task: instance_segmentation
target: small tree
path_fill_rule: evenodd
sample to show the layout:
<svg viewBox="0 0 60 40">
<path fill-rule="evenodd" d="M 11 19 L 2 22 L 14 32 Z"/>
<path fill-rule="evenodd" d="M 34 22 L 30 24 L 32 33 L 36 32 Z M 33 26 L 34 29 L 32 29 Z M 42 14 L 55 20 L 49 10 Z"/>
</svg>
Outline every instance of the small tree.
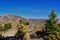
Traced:
<svg viewBox="0 0 60 40">
<path fill-rule="evenodd" d="M 4 31 L 5 31 L 11 28 L 12 27 L 11 23 L 6 23 L 8 24 L 4 24 Z"/>
<path fill-rule="evenodd" d="M 0 24 L 0 34 L 4 33 L 5 32 L 12 27 L 11 24 L 12 23 L 9 23 L 5 24 Z"/>
<path fill-rule="evenodd" d="M 3 31 L 3 27 L 0 23 L 0 32 Z"/>
<path fill-rule="evenodd" d="M 47 33 L 54 32 L 58 30 L 58 22 L 56 14 L 55 15 L 54 10 L 52 10 L 52 12 L 49 16 L 49 18 L 46 22 L 45 26 L 45 30 Z"/>
<path fill-rule="evenodd" d="M 24 40 L 28 40 L 29 39 L 29 26 L 28 26 L 28 23 L 22 21 L 21 20 L 19 21 L 21 23 L 18 25 L 18 34 L 21 35 L 21 33 L 22 33 L 23 36 L 24 36 Z M 20 32 L 22 32 L 20 33 Z"/>
<path fill-rule="evenodd" d="M 35 23 L 33 31 L 34 33 L 40 29 L 40 26 L 36 24 Z"/>
<path fill-rule="evenodd" d="M 58 32 L 60 30 L 58 29 L 59 27 L 58 27 L 58 20 L 57 20 L 57 15 L 54 13 L 54 10 L 52 10 L 51 14 L 49 15 L 49 19 L 46 21 L 46 23 L 45 23 L 45 34 L 47 34 L 45 37 L 45 38 L 47 37 L 47 39 L 49 39 L 50 40 L 49 38 L 51 38 L 51 40 L 58 40 L 56 39 L 56 35 L 55 36 L 56 32 Z M 48 37 L 50 37 L 48 38 Z M 53 37 L 54 36 L 54 37 Z M 53 39 L 54 38 L 54 39 Z"/>
<path fill-rule="evenodd" d="M 38 30 L 39 32 L 40 26 L 36 24 L 33 26 L 32 34 L 33 32 L 33 37 L 37 37 L 36 31 L 37 32 Z"/>
</svg>

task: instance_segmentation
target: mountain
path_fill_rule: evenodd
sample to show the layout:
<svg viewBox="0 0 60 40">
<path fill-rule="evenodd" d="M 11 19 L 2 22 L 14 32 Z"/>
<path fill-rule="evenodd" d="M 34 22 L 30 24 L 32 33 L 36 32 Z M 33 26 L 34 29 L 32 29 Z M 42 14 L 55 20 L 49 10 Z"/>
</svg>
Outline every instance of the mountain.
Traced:
<svg viewBox="0 0 60 40">
<path fill-rule="evenodd" d="M 11 24 L 13 24 L 11 29 L 7 30 L 7 32 L 3 33 L 2 32 L 2 36 L 6 36 L 4 37 L 8 36 L 12 36 L 15 35 L 16 31 L 17 33 L 17 28 L 16 27 L 18 23 L 16 22 L 20 20 L 21 20 L 25 22 L 28 22 L 30 27 L 29 27 L 31 32 L 32 28 L 33 30 L 33 25 L 37 24 L 38 26 L 39 24 L 42 29 L 44 25 L 44 22 L 47 20 L 43 19 L 27 19 L 20 16 L 14 15 L 2 15 L 4 16 L 0 16 L 0 24 L 11 22 L 13 23 Z"/>
<path fill-rule="evenodd" d="M 13 15 L 4 15 L 0 17 L 0 23 L 6 23 L 10 21 L 14 21 L 19 20 L 27 21 L 28 20 L 19 16 Z"/>
<path fill-rule="evenodd" d="M 28 19 L 34 24 L 38 24 L 36 25 L 44 26 L 44 21 L 45 23 L 46 19 Z"/>
<path fill-rule="evenodd" d="M 14 22 L 18 20 L 21 20 L 25 22 L 29 22 L 31 24 L 29 25 L 36 24 L 37 24 L 41 26 L 42 25 L 43 27 L 43 25 L 46 20 L 44 19 L 27 19 L 20 16 L 14 15 L 2 15 L 4 16 L 0 16 L 0 23 L 8 23 L 9 21 L 13 21 L 11 22 L 15 21 Z"/>
<path fill-rule="evenodd" d="M 28 22 L 30 26 L 32 26 L 36 24 L 40 26 L 42 28 L 44 25 L 44 21 L 45 23 L 46 19 L 27 19 L 20 16 L 15 15 L 11 15 L 7 14 L 6 15 L 0 16 L 0 24 L 6 23 L 10 22 L 18 24 L 17 23 L 17 21 L 21 20 L 25 22 Z M 13 24 L 13 26 L 14 26 L 14 25 Z"/>
</svg>

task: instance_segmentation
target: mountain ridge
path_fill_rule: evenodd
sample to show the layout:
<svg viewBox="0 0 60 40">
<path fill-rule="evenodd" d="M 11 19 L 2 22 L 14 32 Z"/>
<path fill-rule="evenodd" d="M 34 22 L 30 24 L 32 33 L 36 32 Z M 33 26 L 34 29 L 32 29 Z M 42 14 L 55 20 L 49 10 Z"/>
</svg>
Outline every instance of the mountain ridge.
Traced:
<svg viewBox="0 0 60 40">
<path fill-rule="evenodd" d="M 7 15 L 0 16 L 0 23 L 6 23 L 10 21 L 23 20 L 21 21 L 27 22 L 31 22 L 29 23 L 33 22 L 31 23 L 37 23 L 37 20 L 38 22 L 42 21 L 43 21 L 44 23 L 45 19 L 27 19 L 20 16 L 15 15 L 11 15 L 7 14 Z M 41 23 L 42 23 L 43 22 L 41 22 Z"/>
</svg>

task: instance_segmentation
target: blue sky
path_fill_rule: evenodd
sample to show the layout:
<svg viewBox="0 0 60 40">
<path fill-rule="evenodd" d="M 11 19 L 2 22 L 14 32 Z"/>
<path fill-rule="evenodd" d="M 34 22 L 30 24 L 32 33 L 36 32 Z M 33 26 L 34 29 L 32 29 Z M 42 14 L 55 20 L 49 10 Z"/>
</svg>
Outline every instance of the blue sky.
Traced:
<svg viewBox="0 0 60 40">
<path fill-rule="evenodd" d="M 0 0 L 0 15 L 9 14 L 13 15 L 17 15 L 21 16 L 25 18 L 32 19 L 32 18 L 37 19 L 35 18 L 39 19 L 42 18 L 40 19 L 46 18 L 44 19 L 48 18 L 49 13 L 50 14 L 52 9 L 54 9 L 56 14 L 57 14 L 59 19 L 60 15 L 60 0 Z"/>
</svg>

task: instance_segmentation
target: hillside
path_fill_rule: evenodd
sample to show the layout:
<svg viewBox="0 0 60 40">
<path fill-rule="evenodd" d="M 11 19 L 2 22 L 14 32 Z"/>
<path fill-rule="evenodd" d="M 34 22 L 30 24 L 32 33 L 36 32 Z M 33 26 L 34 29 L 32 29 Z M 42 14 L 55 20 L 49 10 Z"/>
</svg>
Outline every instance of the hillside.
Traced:
<svg viewBox="0 0 60 40">
<path fill-rule="evenodd" d="M 17 28 L 16 27 L 18 23 L 16 22 L 19 20 L 21 20 L 25 22 L 28 22 L 30 26 L 30 30 L 34 29 L 31 27 L 35 24 L 36 24 L 40 25 L 41 29 L 44 25 L 45 20 L 43 19 L 26 19 L 22 17 L 15 15 L 2 15 L 4 16 L 0 16 L 0 24 L 11 22 L 12 22 L 12 28 L 8 30 L 7 31 L 7 32 L 1 34 L 6 37 L 7 36 L 12 36 L 17 32 Z M 14 33 L 13 34 L 13 32 L 14 32 Z"/>
<path fill-rule="evenodd" d="M 14 22 L 12 21 L 16 22 L 17 20 L 21 20 L 25 22 L 29 22 L 31 26 L 33 24 L 39 24 L 37 25 L 43 26 L 45 21 L 47 20 L 43 19 L 27 19 L 20 16 L 14 15 L 2 15 L 4 16 L 0 16 L 0 23 L 8 23 L 9 21 Z"/>
</svg>

